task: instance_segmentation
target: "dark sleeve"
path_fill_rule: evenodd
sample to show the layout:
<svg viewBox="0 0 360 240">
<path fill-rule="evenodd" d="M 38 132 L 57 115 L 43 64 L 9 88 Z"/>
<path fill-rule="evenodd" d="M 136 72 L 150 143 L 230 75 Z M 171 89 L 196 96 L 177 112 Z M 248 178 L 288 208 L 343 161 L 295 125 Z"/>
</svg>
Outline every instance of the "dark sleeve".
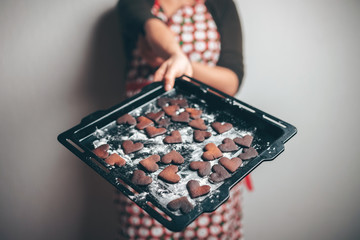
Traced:
<svg viewBox="0 0 360 240">
<path fill-rule="evenodd" d="M 151 18 L 155 18 L 155 16 L 151 13 L 151 9 L 154 3 L 154 0 L 119 0 L 117 7 L 118 17 L 119 15 L 120 27 L 121 33 L 124 41 L 124 45 L 126 56 L 128 59 L 130 58 L 132 49 L 134 49 L 137 41 L 138 36 L 140 33 L 144 34 L 144 25 L 147 20 Z"/>
<path fill-rule="evenodd" d="M 235 4 L 232 0 L 207 0 L 206 5 L 210 13 L 211 13 L 216 24 L 220 35 L 221 47 L 220 56 L 217 65 L 227 68 L 235 72 L 238 77 L 240 87 L 244 74 L 243 58 L 242 39 L 242 33 L 239 16 L 237 12 Z"/>
</svg>

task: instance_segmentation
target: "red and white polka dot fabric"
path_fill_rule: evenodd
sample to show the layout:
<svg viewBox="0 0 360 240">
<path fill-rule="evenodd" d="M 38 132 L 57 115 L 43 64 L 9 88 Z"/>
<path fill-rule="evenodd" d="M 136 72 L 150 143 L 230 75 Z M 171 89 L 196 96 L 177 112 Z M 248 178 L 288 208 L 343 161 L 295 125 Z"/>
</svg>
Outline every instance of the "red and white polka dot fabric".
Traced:
<svg viewBox="0 0 360 240">
<path fill-rule="evenodd" d="M 177 11 L 175 14 L 168 18 L 164 13 L 160 6 L 159 1 L 156 1 L 152 9 L 152 13 L 167 24 L 174 33 L 176 39 L 184 52 L 191 61 L 204 63 L 210 66 L 215 66 L 219 58 L 220 50 L 221 46 L 220 41 L 220 36 L 217 30 L 217 27 L 211 15 L 202 1 L 197 1 L 195 5 L 189 6 L 185 6 Z M 130 69 L 127 78 L 127 95 L 129 97 L 137 93 L 145 86 L 153 81 L 153 75 L 156 69 L 152 67 L 141 57 L 138 49 L 133 50 L 133 58 L 130 64 Z"/>
<path fill-rule="evenodd" d="M 118 209 L 118 223 L 119 221 L 118 233 L 119 239 L 170 239 L 168 240 L 184 239 L 188 240 L 193 239 L 218 239 L 237 240 L 242 239 L 242 226 L 241 221 L 242 217 L 241 198 L 242 186 L 239 184 L 231 190 L 229 199 L 215 211 L 211 213 L 204 213 L 192 223 L 183 232 L 172 232 L 163 226 L 121 193 L 117 192 L 114 199 Z M 197 1 L 195 5 L 191 6 L 186 6 L 177 11 L 173 16 L 169 18 L 165 15 L 160 6 L 159 1 L 155 1 L 152 11 L 153 14 L 165 22 L 174 33 L 176 38 L 184 53 L 188 56 L 191 61 L 201 62 L 211 66 L 215 66 L 219 58 L 220 50 L 220 37 L 215 23 L 211 15 L 208 11 L 203 1 Z M 133 51 L 133 58 L 127 78 L 127 96 L 131 96 L 137 93 L 145 86 L 153 81 L 153 75 L 156 69 L 153 68 L 140 56 L 138 48 Z"/>
</svg>

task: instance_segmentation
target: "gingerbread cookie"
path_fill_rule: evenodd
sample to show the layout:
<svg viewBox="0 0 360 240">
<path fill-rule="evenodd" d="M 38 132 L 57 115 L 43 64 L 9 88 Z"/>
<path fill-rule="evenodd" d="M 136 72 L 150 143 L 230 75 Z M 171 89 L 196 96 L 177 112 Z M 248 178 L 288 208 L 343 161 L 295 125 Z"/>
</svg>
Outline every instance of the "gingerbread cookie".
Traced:
<svg viewBox="0 0 360 240">
<path fill-rule="evenodd" d="M 118 125 L 122 124 L 135 125 L 136 123 L 136 121 L 134 117 L 129 114 L 124 114 L 124 115 L 120 117 L 116 120 L 117 124 L 120 124 Z"/>
<path fill-rule="evenodd" d="M 168 203 L 167 206 L 171 211 L 176 211 L 180 209 L 180 211 L 184 214 L 186 214 L 190 212 L 194 208 L 192 204 L 188 201 L 187 197 L 184 196 L 173 200 Z"/>
<path fill-rule="evenodd" d="M 230 130 L 231 128 L 232 130 L 233 125 L 231 123 L 227 123 L 213 122 L 211 125 L 214 130 L 218 133 L 220 134 Z"/>
<path fill-rule="evenodd" d="M 187 184 L 186 186 L 189 192 L 189 194 L 191 198 L 195 198 L 208 194 L 210 191 L 210 187 L 211 186 L 207 185 L 200 186 L 199 182 L 195 180 L 190 180 Z"/>
<path fill-rule="evenodd" d="M 231 159 L 224 157 L 222 157 L 219 161 L 220 164 L 225 167 L 228 171 L 232 173 L 236 171 L 241 165 L 242 164 L 242 160 L 240 158 L 236 157 Z"/>
<path fill-rule="evenodd" d="M 158 170 L 159 168 L 158 164 L 156 163 L 160 161 L 160 156 L 158 155 L 151 155 L 151 156 L 144 159 L 139 162 L 139 164 L 149 172 L 154 172 Z"/>
<path fill-rule="evenodd" d="M 194 140 L 194 141 L 198 142 L 202 142 L 206 139 L 212 136 L 211 132 L 204 131 L 200 130 L 194 130 L 193 136 Z"/>
<path fill-rule="evenodd" d="M 160 97 L 162 98 L 157 99 L 157 104 L 159 107 L 163 107 L 167 105 L 169 103 L 170 99 L 171 98 L 164 97 Z"/>
<path fill-rule="evenodd" d="M 165 119 L 162 119 L 157 122 L 159 128 L 160 127 L 165 127 L 165 128 L 169 126 L 171 122 L 172 121 L 168 118 L 163 118 Z"/>
<path fill-rule="evenodd" d="M 166 114 L 166 115 L 171 116 L 176 115 L 176 111 L 180 110 L 179 109 L 179 106 L 177 105 L 169 105 L 171 106 L 162 107 L 162 108 Z"/>
<path fill-rule="evenodd" d="M 158 111 L 160 112 L 151 112 L 146 114 L 146 117 L 156 122 L 157 122 L 161 119 L 160 118 L 164 116 L 164 112 L 162 111 Z"/>
<path fill-rule="evenodd" d="M 178 143 L 182 143 L 182 140 L 180 132 L 177 130 L 173 130 L 175 131 L 172 131 L 170 136 L 166 136 L 163 141 L 164 143 L 171 144 Z"/>
<path fill-rule="evenodd" d="M 152 178 L 148 176 L 146 176 L 145 172 L 141 170 L 135 170 L 133 173 L 131 180 L 131 182 L 135 184 L 135 185 L 146 186 L 152 183 Z"/>
<path fill-rule="evenodd" d="M 175 164 L 180 164 L 184 163 L 184 159 L 182 155 L 176 151 L 174 150 L 172 150 L 172 151 L 168 153 L 161 158 L 161 162 L 167 164 L 171 163 L 171 162 Z"/>
<path fill-rule="evenodd" d="M 180 107 L 187 107 L 188 105 L 187 100 L 185 99 L 171 99 L 170 101 L 170 105 L 178 105 Z"/>
<path fill-rule="evenodd" d="M 108 151 L 110 147 L 108 144 L 104 144 L 100 146 L 99 146 L 92 151 L 97 157 L 104 159 L 108 157 L 109 155 L 110 154 L 106 151 Z"/>
<path fill-rule="evenodd" d="M 171 166 L 168 166 L 161 171 L 158 176 L 159 178 L 169 183 L 176 183 L 180 181 L 180 176 L 176 174 L 178 171 L 178 167 L 174 165 L 169 165 Z"/>
<path fill-rule="evenodd" d="M 202 156 L 203 159 L 209 161 L 216 159 L 223 156 L 223 155 L 219 148 L 213 143 L 209 143 L 204 147 L 205 151 Z"/>
<path fill-rule="evenodd" d="M 201 177 L 209 175 L 211 171 L 211 166 L 210 162 L 198 161 L 192 161 L 189 166 L 191 170 L 197 171 L 199 176 Z"/>
<path fill-rule="evenodd" d="M 109 157 L 108 156 L 105 160 L 106 163 L 112 166 L 116 165 L 119 166 L 124 166 L 126 164 L 126 160 L 118 155 L 117 153 L 115 153 L 111 154 Z"/>
<path fill-rule="evenodd" d="M 223 141 L 223 143 L 218 146 L 221 151 L 224 152 L 230 152 L 235 151 L 239 149 L 238 147 L 233 140 L 229 138 L 225 138 Z"/>
<path fill-rule="evenodd" d="M 203 119 L 201 118 L 197 118 L 199 119 L 195 119 L 189 122 L 189 126 L 190 126 L 196 129 L 201 130 L 207 130 L 207 126 L 205 124 Z"/>
<path fill-rule="evenodd" d="M 241 138 L 242 137 L 238 137 L 234 139 L 234 142 L 240 146 L 243 147 L 249 148 L 251 145 L 253 140 L 253 136 L 249 135 L 245 135 L 245 136 Z"/>
<path fill-rule="evenodd" d="M 258 152 L 252 147 L 248 148 L 244 148 L 243 150 L 243 154 L 242 152 L 239 156 L 242 160 L 248 160 L 257 156 L 258 156 Z"/>
<path fill-rule="evenodd" d="M 122 147 L 124 151 L 125 154 L 129 154 L 140 150 L 143 148 L 143 144 L 139 142 L 135 143 L 132 143 L 134 142 L 130 140 L 126 140 L 122 142 Z"/>
<path fill-rule="evenodd" d="M 155 124 L 154 123 L 154 122 L 148 118 L 143 116 L 141 116 L 137 118 L 138 125 L 137 123 L 136 127 L 137 129 L 142 130 L 147 127 Z"/>
<path fill-rule="evenodd" d="M 213 173 L 210 176 L 210 180 L 215 183 L 220 182 L 226 179 L 231 177 L 231 176 L 226 169 L 222 166 L 218 164 L 217 164 L 212 167 L 212 169 Z"/>
<path fill-rule="evenodd" d="M 173 115 L 171 118 L 172 121 L 175 122 L 179 122 L 188 123 L 190 120 L 190 116 L 188 112 L 183 112 L 177 115 Z"/>
<path fill-rule="evenodd" d="M 185 111 L 189 113 L 191 118 L 196 119 L 200 118 L 202 114 L 202 110 L 197 109 L 193 108 L 186 108 Z"/>
<path fill-rule="evenodd" d="M 150 138 L 166 133 L 166 129 L 164 128 L 157 128 L 153 126 L 149 126 L 145 128 L 145 131 L 148 137 Z"/>
</svg>

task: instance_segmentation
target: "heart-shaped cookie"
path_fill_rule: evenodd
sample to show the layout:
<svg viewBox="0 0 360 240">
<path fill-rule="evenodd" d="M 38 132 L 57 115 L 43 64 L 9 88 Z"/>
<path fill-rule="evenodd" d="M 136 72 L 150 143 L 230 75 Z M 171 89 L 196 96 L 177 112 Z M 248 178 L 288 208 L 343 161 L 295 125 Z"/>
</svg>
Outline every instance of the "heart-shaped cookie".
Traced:
<svg viewBox="0 0 360 240">
<path fill-rule="evenodd" d="M 180 107 L 187 107 L 188 105 L 188 104 L 186 99 L 171 99 L 170 102 L 171 105 L 178 105 Z"/>
<path fill-rule="evenodd" d="M 159 107 L 163 107 L 167 105 L 169 103 L 170 99 L 171 98 L 162 97 L 158 99 L 157 100 L 157 104 Z"/>
<path fill-rule="evenodd" d="M 206 139 L 212 136 L 211 132 L 204 131 L 200 130 L 194 130 L 193 136 L 194 140 L 194 141 L 198 142 L 202 142 Z"/>
<path fill-rule="evenodd" d="M 236 171 L 241 165 L 242 164 L 242 160 L 241 159 L 237 157 L 230 159 L 226 157 L 222 157 L 219 161 L 221 165 L 225 167 L 228 171 L 232 173 Z"/>
<path fill-rule="evenodd" d="M 231 128 L 232 130 L 233 125 L 231 123 L 227 123 L 213 122 L 211 125 L 214 130 L 218 133 L 220 134 L 230 130 Z"/>
<path fill-rule="evenodd" d="M 149 126 L 145 128 L 145 131 L 148 137 L 151 138 L 165 133 L 166 131 L 166 129 L 164 128 L 157 128 L 153 126 Z"/>
<path fill-rule="evenodd" d="M 199 176 L 201 176 L 201 177 L 209 175 L 211 170 L 211 166 L 210 162 L 198 161 L 192 161 L 189 166 L 191 170 L 197 171 Z"/>
<path fill-rule="evenodd" d="M 156 122 L 160 120 L 160 118 L 164 116 L 164 112 L 162 111 L 158 111 L 160 112 L 151 112 L 146 114 L 146 117 Z"/>
<path fill-rule="evenodd" d="M 188 112 L 183 112 L 177 115 L 173 115 L 171 118 L 173 122 L 181 122 L 188 123 L 190 120 L 190 116 Z"/>
<path fill-rule="evenodd" d="M 187 184 L 186 186 L 189 192 L 189 194 L 191 198 L 195 198 L 208 194 L 210 191 L 210 187 L 211 186 L 207 185 L 200 186 L 199 182 L 195 180 L 190 180 Z"/>
<path fill-rule="evenodd" d="M 209 143 L 204 147 L 205 151 L 202 156 L 203 159 L 209 161 L 216 159 L 223 156 L 223 155 L 219 148 L 213 143 Z"/>
<path fill-rule="evenodd" d="M 112 166 L 116 165 L 119 166 L 124 166 L 126 164 L 126 160 L 118 155 L 117 153 L 115 153 L 111 154 L 109 157 L 108 156 L 105 160 L 106 163 Z"/>
<path fill-rule="evenodd" d="M 258 152 L 252 147 L 248 148 L 244 148 L 243 150 L 243 154 L 242 152 L 239 156 L 242 160 L 248 160 L 257 156 L 258 156 Z"/>
<path fill-rule="evenodd" d="M 197 109 L 193 108 L 186 108 L 185 111 L 189 113 L 191 118 L 196 119 L 200 118 L 202 114 L 202 110 Z"/>
<path fill-rule="evenodd" d="M 166 136 L 163 141 L 164 143 L 171 144 L 178 143 L 182 143 L 182 140 L 180 132 L 177 130 L 173 130 L 175 131 L 172 131 L 170 136 Z"/>
<path fill-rule="evenodd" d="M 124 114 L 124 115 L 120 117 L 116 120 L 117 124 L 120 124 L 118 125 L 122 124 L 135 125 L 136 123 L 136 121 L 134 117 L 129 114 Z"/>
<path fill-rule="evenodd" d="M 151 125 L 154 125 L 154 122 L 148 118 L 144 116 L 141 116 L 137 118 L 137 122 L 138 122 L 136 126 L 137 129 L 142 130 L 147 127 Z"/>
<path fill-rule="evenodd" d="M 192 204 L 188 201 L 187 197 L 184 196 L 173 200 L 168 203 L 167 206 L 171 211 L 176 211 L 180 209 L 180 211 L 184 214 L 186 214 L 190 212 L 194 208 Z"/>
<path fill-rule="evenodd" d="M 174 150 L 172 150 L 172 151 L 168 153 L 161 158 L 161 162 L 167 164 L 171 163 L 171 162 L 175 164 L 180 164 L 184 163 L 184 159 L 182 155 L 176 151 Z"/>
<path fill-rule="evenodd" d="M 152 178 L 148 176 L 146 176 L 145 172 L 141 170 L 135 170 L 133 173 L 131 180 L 132 182 L 133 183 L 137 185 L 144 186 L 148 185 L 152 183 Z"/>
<path fill-rule="evenodd" d="M 171 166 L 168 166 L 161 171 L 158 176 L 159 178 L 169 183 L 176 183 L 180 181 L 180 176 L 176 174 L 178 171 L 178 167 L 174 165 L 169 165 Z"/>
<path fill-rule="evenodd" d="M 158 155 L 152 155 L 140 161 L 139 164 L 149 172 L 154 172 L 158 170 L 159 168 L 158 164 L 156 163 L 160 161 L 160 156 Z"/>
<path fill-rule="evenodd" d="M 134 142 L 130 140 L 126 140 L 122 142 L 122 147 L 124 151 L 125 154 L 129 154 L 140 150 L 143 148 L 143 144 L 139 142 L 135 143 L 132 143 Z"/>
<path fill-rule="evenodd" d="M 197 118 L 199 119 L 195 119 L 189 122 L 189 126 L 190 126 L 196 129 L 201 130 L 207 130 L 207 126 L 205 124 L 203 119 L 201 118 Z"/>
<path fill-rule="evenodd" d="M 223 143 L 219 145 L 219 149 L 223 152 L 230 152 L 235 151 L 239 149 L 238 147 L 233 140 L 229 138 L 225 138 L 223 141 Z"/>
<path fill-rule="evenodd" d="M 231 177 L 231 176 L 226 169 L 222 166 L 218 164 L 217 164 L 212 167 L 212 169 L 213 173 L 210 175 L 210 179 L 211 181 L 217 183 L 215 182 L 220 182 L 226 179 Z"/>
<path fill-rule="evenodd" d="M 101 145 L 96 148 L 92 151 L 97 157 L 104 159 L 108 157 L 109 155 L 110 154 L 106 151 L 108 151 L 110 147 L 108 144 L 105 144 Z"/>
<path fill-rule="evenodd" d="M 166 114 L 166 115 L 171 116 L 176 115 L 176 111 L 179 110 L 179 106 L 177 105 L 169 105 L 171 106 L 162 107 L 162 108 Z"/>
<path fill-rule="evenodd" d="M 158 127 L 165 127 L 165 128 L 169 126 L 171 122 L 172 121 L 168 118 L 166 118 L 159 120 L 157 123 Z"/>
<path fill-rule="evenodd" d="M 253 140 L 253 136 L 249 135 L 245 135 L 245 136 L 241 138 L 242 137 L 238 137 L 234 139 L 234 142 L 240 146 L 243 147 L 249 148 L 251 145 Z"/>
</svg>

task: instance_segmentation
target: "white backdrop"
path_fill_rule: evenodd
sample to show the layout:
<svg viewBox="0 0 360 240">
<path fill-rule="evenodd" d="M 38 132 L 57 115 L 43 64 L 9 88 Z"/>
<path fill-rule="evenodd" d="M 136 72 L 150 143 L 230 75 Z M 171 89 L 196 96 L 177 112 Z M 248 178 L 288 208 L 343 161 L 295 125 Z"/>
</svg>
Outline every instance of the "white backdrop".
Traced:
<svg viewBox="0 0 360 240">
<path fill-rule="evenodd" d="M 112 202 L 113 188 L 57 142 L 56 135 L 78 123 L 82 117 L 96 110 L 108 107 L 123 99 L 121 78 L 122 70 L 120 39 L 117 30 L 117 19 L 114 13 L 115 0 L 51 1 L 0 0 L 0 235 L 0 239 L 113 239 L 116 231 L 116 216 Z M 265 163 L 252 174 L 256 191 L 244 195 L 244 217 L 245 235 L 247 239 L 359 239 L 360 208 L 359 145 L 359 90 L 360 29 L 360 2 L 355 0 L 337 1 L 332 0 L 298 1 L 293 0 L 255 1 L 237 0 L 237 4 L 243 25 L 246 74 L 244 83 L 238 98 L 295 125 L 299 132 L 285 147 L 285 152 L 272 162 Z"/>
</svg>

